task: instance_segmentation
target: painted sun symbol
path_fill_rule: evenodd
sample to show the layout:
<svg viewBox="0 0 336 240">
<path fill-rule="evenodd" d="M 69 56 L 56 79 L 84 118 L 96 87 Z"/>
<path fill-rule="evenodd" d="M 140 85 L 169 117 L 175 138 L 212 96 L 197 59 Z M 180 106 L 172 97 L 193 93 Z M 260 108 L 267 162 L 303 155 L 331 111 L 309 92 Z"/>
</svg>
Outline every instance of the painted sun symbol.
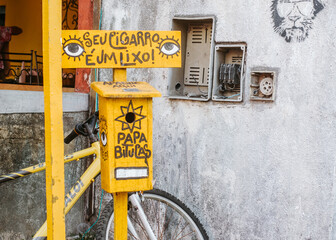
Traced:
<svg viewBox="0 0 336 240">
<path fill-rule="evenodd" d="M 122 130 L 126 130 L 129 129 L 131 133 L 132 133 L 135 128 L 137 129 L 141 129 L 141 120 L 145 118 L 147 116 L 142 115 L 142 112 L 143 106 L 140 106 L 136 108 L 134 108 L 132 101 L 132 99 L 127 106 L 122 106 L 120 107 L 122 114 L 114 120 L 122 123 Z"/>
<path fill-rule="evenodd" d="M 83 43 L 80 39 L 80 37 L 78 38 L 76 38 L 76 34 L 73 39 L 69 34 L 69 39 L 64 39 L 63 48 L 63 53 L 62 55 L 66 54 L 68 57 L 69 60 L 72 56 L 73 57 L 75 62 L 76 60 L 76 58 L 78 58 L 80 62 L 80 58 L 85 52 L 85 51 Z"/>
<path fill-rule="evenodd" d="M 175 41 L 174 36 L 171 38 L 170 39 L 167 35 L 165 39 L 162 39 L 161 37 L 161 43 L 160 41 L 159 47 L 157 47 L 160 51 L 159 55 L 160 54 L 162 54 L 162 57 L 167 56 L 167 60 L 169 56 L 173 57 L 174 55 L 178 56 L 179 51 L 180 53 L 180 48 L 179 39 L 176 39 Z"/>
</svg>

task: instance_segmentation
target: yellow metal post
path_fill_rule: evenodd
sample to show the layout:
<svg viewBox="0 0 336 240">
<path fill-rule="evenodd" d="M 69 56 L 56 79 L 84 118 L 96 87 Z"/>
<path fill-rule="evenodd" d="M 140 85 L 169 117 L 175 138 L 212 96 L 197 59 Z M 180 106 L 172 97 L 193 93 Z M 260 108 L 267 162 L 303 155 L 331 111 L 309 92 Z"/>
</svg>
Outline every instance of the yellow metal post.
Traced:
<svg viewBox="0 0 336 240">
<path fill-rule="evenodd" d="M 115 193 L 113 194 L 114 200 L 114 239 L 127 240 L 127 223 L 128 193 L 126 192 L 118 192 L 120 193 Z"/>
<path fill-rule="evenodd" d="M 127 240 L 127 221 L 128 193 L 126 192 L 122 192 L 118 193 L 114 193 L 113 195 L 114 199 L 114 208 L 115 212 L 114 217 L 115 218 L 114 225 L 114 239 Z M 126 82 L 127 80 L 127 70 L 125 69 L 113 69 L 113 82 Z"/>
<path fill-rule="evenodd" d="M 63 157 L 64 153 L 63 136 L 62 87 L 61 60 L 62 55 L 61 42 L 61 32 L 62 0 L 43 0 L 43 62 L 44 84 L 45 120 L 45 144 L 46 166 L 46 188 L 47 210 L 47 222 L 48 228 L 47 232 L 48 240 L 60 240 L 65 239 L 64 198 L 64 164 Z"/>
<path fill-rule="evenodd" d="M 126 82 L 127 80 L 127 74 L 126 69 L 113 69 L 113 82 Z"/>
</svg>

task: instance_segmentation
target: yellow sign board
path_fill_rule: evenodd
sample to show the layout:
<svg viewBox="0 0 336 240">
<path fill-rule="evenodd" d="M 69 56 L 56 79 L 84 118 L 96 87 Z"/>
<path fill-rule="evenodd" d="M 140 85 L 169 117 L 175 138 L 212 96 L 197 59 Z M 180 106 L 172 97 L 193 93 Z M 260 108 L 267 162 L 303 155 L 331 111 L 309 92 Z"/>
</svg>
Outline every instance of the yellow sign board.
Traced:
<svg viewBox="0 0 336 240">
<path fill-rule="evenodd" d="M 94 30 L 87 31 L 85 30 L 64 30 L 62 33 L 62 46 L 63 50 L 62 57 L 62 67 L 65 68 L 168 68 L 181 67 L 181 32 L 177 31 L 116 31 Z"/>
</svg>

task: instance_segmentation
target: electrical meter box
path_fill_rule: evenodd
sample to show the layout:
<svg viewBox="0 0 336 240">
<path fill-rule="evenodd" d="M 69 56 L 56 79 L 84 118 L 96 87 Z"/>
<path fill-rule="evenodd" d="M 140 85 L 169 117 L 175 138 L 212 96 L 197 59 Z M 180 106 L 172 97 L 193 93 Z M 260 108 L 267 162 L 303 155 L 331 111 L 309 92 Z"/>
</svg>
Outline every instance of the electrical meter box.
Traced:
<svg viewBox="0 0 336 240">
<path fill-rule="evenodd" d="M 99 121 L 100 135 L 101 157 L 101 185 L 104 190 L 111 193 L 122 192 L 142 191 L 152 189 L 152 175 L 153 171 L 152 154 L 152 97 L 161 97 L 161 93 L 146 82 L 96 82 L 91 84 L 92 89 L 98 93 L 99 97 Z"/>
</svg>

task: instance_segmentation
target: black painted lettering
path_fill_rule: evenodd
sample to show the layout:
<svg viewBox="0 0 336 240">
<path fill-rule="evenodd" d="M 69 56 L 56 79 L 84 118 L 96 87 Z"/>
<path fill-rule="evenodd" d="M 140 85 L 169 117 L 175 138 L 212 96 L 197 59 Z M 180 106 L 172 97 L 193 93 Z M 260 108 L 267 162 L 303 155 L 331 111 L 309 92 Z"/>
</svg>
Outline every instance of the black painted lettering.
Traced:
<svg viewBox="0 0 336 240">
<path fill-rule="evenodd" d="M 133 144 L 129 145 L 125 144 L 123 144 L 123 156 L 124 158 L 133 157 L 134 153 L 134 148 L 132 148 Z"/>
<path fill-rule="evenodd" d="M 118 144 L 120 144 L 122 140 L 124 140 L 126 136 L 125 135 L 124 133 L 120 132 L 118 134 Z"/>
<path fill-rule="evenodd" d="M 114 37 L 116 34 L 116 32 L 111 32 L 109 35 L 109 44 L 111 48 L 116 49 L 126 49 L 126 47 L 118 47 L 113 45 L 113 41 Z"/>
<path fill-rule="evenodd" d="M 90 34 L 89 32 L 85 32 L 83 35 L 83 39 L 85 40 L 85 44 L 87 47 L 91 47 L 92 45 L 92 40 L 89 38 Z"/>
<path fill-rule="evenodd" d="M 104 59 L 104 63 L 108 62 L 106 61 L 109 60 L 107 61 L 112 61 L 112 57 L 113 59 L 115 64 L 117 64 L 117 60 L 114 52 L 113 51 L 109 57 L 108 54 L 105 54 Z"/>
<path fill-rule="evenodd" d="M 93 38 L 93 44 L 95 45 L 99 45 L 99 40 L 98 42 L 99 35 L 94 35 Z"/>
<path fill-rule="evenodd" d="M 126 45 L 130 44 L 129 43 L 129 37 L 128 37 L 126 32 L 122 32 L 120 36 L 120 40 L 121 44 Z"/>
<path fill-rule="evenodd" d="M 154 42 L 158 42 L 160 40 L 160 36 L 156 33 L 155 33 L 152 38 L 153 43 Z"/>
<path fill-rule="evenodd" d="M 142 59 L 144 62 L 148 62 L 150 58 L 150 54 L 148 53 L 143 53 L 142 55 Z"/>
<path fill-rule="evenodd" d="M 128 150 L 128 155 L 129 157 L 133 157 L 134 155 L 134 148 L 130 149 L 132 150 Z"/>
<path fill-rule="evenodd" d="M 148 32 L 146 32 L 145 35 L 145 45 L 149 44 L 148 43 L 147 41 L 149 41 L 150 47 L 152 47 L 151 36 L 152 35 Z"/>
<path fill-rule="evenodd" d="M 97 65 L 93 62 L 92 63 L 92 58 L 91 60 L 92 56 L 93 55 L 89 54 L 85 56 L 86 64 L 88 66 L 93 66 Z"/>
<path fill-rule="evenodd" d="M 133 34 L 132 34 L 130 43 L 129 44 L 129 45 L 133 45 L 132 44 L 136 46 L 137 46 L 136 36 Z"/>
<path fill-rule="evenodd" d="M 132 138 L 130 134 L 127 134 L 126 138 L 124 142 L 124 144 L 127 144 L 129 142 L 133 144 L 133 142 Z"/>
<path fill-rule="evenodd" d="M 104 40 L 102 36 L 100 36 L 100 43 L 101 45 L 105 45 L 105 44 L 107 40 L 107 33 L 104 34 Z"/>
<path fill-rule="evenodd" d="M 136 144 L 135 147 L 135 158 L 137 159 L 141 159 L 144 158 L 139 155 L 139 149 L 142 147 L 138 144 Z"/>
<path fill-rule="evenodd" d="M 120 65 L 124 66 L 132 66 L 137 64 L 135 63 L 124 63 Z"/>
<path fill-rule="evenodd" d="M 103 63 L 104 57 L 104 48 L 101 52 L 101 56 L 100 60 L 98 55 L 97 57 L 97 63 L 99 64 Z"/>
<path fill-rule="evenodd" d="M 126 53 L 126 61 L 129 62 L 129 53 Z"/>
<path fill-rule="evenodd" d="M 138 145 L 135 145 L 135 158 L 140 159 L 145 159 L 146 157 L 145 151 L 143 147 L 142 148 L 140 144 L 136 144 Z"/>
<path fill-rule="evenodd" d="M 134 142 L 135 145 L 137 143 L 137 139 L 139 139 L 140 135 L 141 134 L 137 131 L 136 130 L 133 134 Z"/>
<path fill-rule="evenodd" d="M 146 143 L 144 146 L 144 149 L 146 153 L 145 154 L 147 158 L 150 158 L 151 156 L 151 150 L 148 149 L 148 145 Z"/>
<path fill-rule="evenodd" d="M 115 158 L 118 159 L 122 157 L 122 148 L 119 146 L 115 146 Z"/>
<path fill-rule="evenodd" d="M 139 150 L 138 155 L 140 156 L 144 156 L 141 158 L 145 158 L 146 154 L 145 156 L 145 152 L 143 148 L 141 147 L 139 147 Z"/>
<path fill-rule="evenodd" d="M 139 31 L 137 34 L 137 44 L 140 45 L 144 46 L 143 32 Z"/>
<path fill-rule="evenodd" d="M 114 83 L 112 82 L 105 82 L 104 80 L 103 85 L 112 85 Z"/>
<path fill-rule="evenodd" d="M 133 62 L 134 62 L 138 61 L 140 64 L 143 63 L 141 59 L 140 60 L 139 56 L 141 52 L 140 51 L 136 54 L 132 53 L 133 57 L 134 57 Z"/>
<path fill-rule="evenodd" d="M 140 138 L 139 143 L 143 142 L 147 142 L 147 140 L 144 133 L 141 133 L 141 137 Z"/>
</svg>

